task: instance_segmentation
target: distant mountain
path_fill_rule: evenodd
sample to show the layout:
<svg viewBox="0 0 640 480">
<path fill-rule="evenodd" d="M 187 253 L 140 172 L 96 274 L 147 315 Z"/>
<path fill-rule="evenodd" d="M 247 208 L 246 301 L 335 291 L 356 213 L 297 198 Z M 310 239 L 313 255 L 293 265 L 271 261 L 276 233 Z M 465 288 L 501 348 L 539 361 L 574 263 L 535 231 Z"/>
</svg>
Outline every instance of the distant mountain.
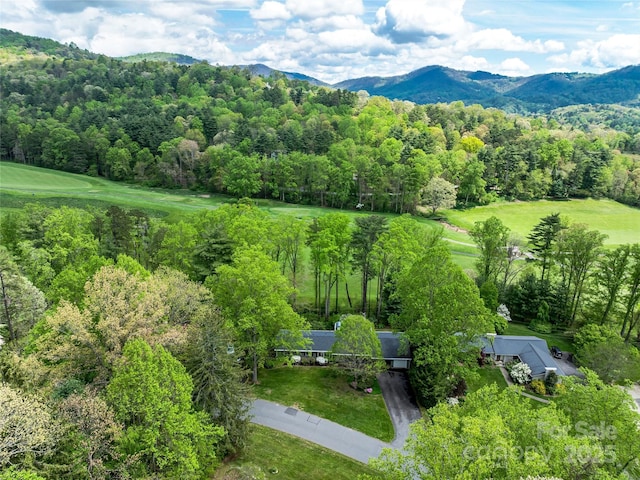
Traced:
<svg viewBox="0 0 640 480">
<path fill-rule="evenodd" d="M 478 103 L 486 107 L 496 107 L 510 111 L 525 112 L 548 112 L 556 108 L 578 104 L 607 104 L 640 105 L 640 65 L 627 67 L 600 75 L 579 73 L 556 73 L 537 75 L 526 77 L 508 77 L 480 71 L 476 72 L 462 71 L 440 66 L 428 66 L 403 75 L 391 77 L 366 77 L 348 80 L 338 83 L 332 86 L 355 91 L 364 90 L 373 95 L 379 95 L 394 99 L 409 100 L 418 103 L 450 102 L 460 100 L 468 104 Z"/>
<path fill-rule="evenodd" d="M 388 77 L 366 77 L 347 80 L 331 85 L 301 73 L 279 71 L 262 64 L 235 66 L 247 69 L 253 74 L 268 77 L 276 73 L 282 74 L 289 79 L 304 81 L 317 85 L 356 91 L 365 90 L 371 95 L 380 95 L 392 99 L 409 100 L 420 104 L 431 103 L 462 101 L 466 104 L 479 104 L 485 107 L 493 107 L 516 113 L 548 113 L 553 110 L 572 105 L 599 105 L 616 104 L 628 107 L 640 107 L 640 65 L 626 67 L 600 75 L 580 73 L 553 73 L 522 77 L 510 77 L 482 71 L 463 71 L 441 66 L 427 66 L 403 75 Z M 0 29 L 0 62 L 8 63 L 32 56 L 53 56 L 71 58 L 98 58 L 99 55 L 80 49 L 73 44 L 64 45 L 53 40 L 23 35 L 6 29 Z M 186 55 L 161 52 L 134 55 L 120 58 L 125 62 L 148 61 L 161 61 L 191 65 L 202 61 Z"/>
<path fill-rule="evenodd" d="M 331 86 L 331 85 L 309 76 L 300 73 L 275 70 L 263 64 L 251 64 L 249 65 L 240 65 L 239 67 L 249 70 L 252 74 L 265 77 L 269 77 L 275 73 L 281 73 L 287 78 L 293 80 L 299 80 L 308 82 L 314 85 L 323 86 Z"/>
<path fill-rule="evenodd" d="M 142 53 L 134 55 L 122 57 L 118 59 L 129 62 L 154 61 L 176 63 L 182 65 L 191 65 L 203 61 L 187 55 L 173 53 L 159 52 L 154 52 L 150 53 Z"/>
</svg>

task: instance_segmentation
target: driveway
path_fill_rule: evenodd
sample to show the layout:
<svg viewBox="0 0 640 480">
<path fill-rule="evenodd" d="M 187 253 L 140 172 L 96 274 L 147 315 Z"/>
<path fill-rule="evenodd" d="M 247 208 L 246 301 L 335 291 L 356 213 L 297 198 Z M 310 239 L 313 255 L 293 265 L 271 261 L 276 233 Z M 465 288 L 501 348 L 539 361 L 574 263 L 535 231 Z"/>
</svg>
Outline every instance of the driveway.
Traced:
<svg viewBox="0 0 640 480">
<path fill-rule="evenodd" d="M 562 358 L 556 358 L 554 359 L 558 365 L 566 375 L 578 376 L 579 377 L 584 378 L 584 374 L 578 370 L 575 364 L 569 360 L 569 354 L 563 351 Z"/>
<path fill-rule="evenodd" d="M 320 445 L 366 464 L 370 458 L 378 457 L 383 448 L 387 448 L 392 445 L 330 421 L 291 407 L 287 407 L 273 402 L 258 399 L 254 401 L 251 411 L 252 422 L 294 435 Z"/>
<path fill-rule="evenodd" d="M 402 449 L 409 434 L 409 427 L 411 423 L 421 418 L 421 413 L 416 402 L 408 380 L 408 376 L 406 372 L 394 371 L 390 370 L 379 375 L 378 380 L 385 402 L 395 430 L 395 437 L 391 444 L 394 448 Z"/>
</svg>

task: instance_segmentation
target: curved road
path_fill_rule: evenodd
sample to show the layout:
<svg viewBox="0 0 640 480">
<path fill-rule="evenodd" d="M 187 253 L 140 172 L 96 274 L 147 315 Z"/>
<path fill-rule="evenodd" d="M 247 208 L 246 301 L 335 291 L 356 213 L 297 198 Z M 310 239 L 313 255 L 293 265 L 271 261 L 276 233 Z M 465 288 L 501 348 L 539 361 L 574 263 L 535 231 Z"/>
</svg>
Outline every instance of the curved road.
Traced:
<svg viewBox="0 0 640 480">
<path fill-rule="evenodd" d="M 330 421 L 293 408 L 284 406 L 276 403 L 258 399 L 254 401 L 251 411 L 252 422 L 294 435 L 333 450 L 363 463 L 368 463 L 369 459 L 378 456 L 383 449 L 392 445 Z"/>
<path fill-rule="evenodd" d="M 259 399 L 255 400 L 251 409 L 252 422 L 294 435 L 333 450 L 363 463 L 368 463 L 369 459 L 378 457 L 383 448 L 392 448 L 401 449 L 409 433 L 409 425 L 420 417 L 420 412 L 409 389 L 407 378 L 405 372 L 386 372 L 377 377 L 395 430 L 395 439 L 390 443 L 386 443 L 336 423 L 294 408 Z"/>
</svg>

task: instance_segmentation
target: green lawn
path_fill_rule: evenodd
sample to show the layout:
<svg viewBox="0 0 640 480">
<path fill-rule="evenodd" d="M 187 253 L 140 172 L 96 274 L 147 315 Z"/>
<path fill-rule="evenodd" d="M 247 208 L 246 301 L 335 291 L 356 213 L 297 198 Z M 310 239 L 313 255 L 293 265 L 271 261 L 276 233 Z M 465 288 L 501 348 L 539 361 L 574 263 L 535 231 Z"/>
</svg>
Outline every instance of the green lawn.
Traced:
<svg viewBox="0 0 640 480">
<path fill-rule="evenodd" d="M 153 216 L 163 216 L 168 221 L 178 221 L 187 213 L 208 208 L 215 208 L 222 203 L 231 199 L 220 196 L 201 195 L 194 192 L 174 190 L 151 189 L 80 175 L 4 162 L 0 162 L 0 206 L 3 210 L 7 208 L 19 208 L 26 203 L 39 202 L 53 206 L 65 205 L 83 207 L 90 205 L 106 208 L 110 205 L 141 209 Z"/>
<path fill-rule="evenodd" d="M 496 383 L 500 389 L 506 388 L 507 384 L 499 368 L 488 366 L 476 369 L 478 377 L 467 382 L 467 392 L 469 393 L 474 392 L 485 386 Z"/>
<path fill-rule="evenodd" d="M 380 390 L 376 383 L 372 395 L 350 388 L 348 378 L 343 372 L 331 367 L 311 367 L 297 366 L 260 370 L 259 375 L 260 383 L 253 388 L 257 397 L 300 409 L 343 425 L 384 441 L 391 441 L 394 436 L 394 430 Z"/>
<path fill-rule="evenodd" d="M 569 219 L 573 223 L 585 223 L 592 229 L 608 235 L 605 244 L 610 245 L 617 245 L 637 242 L 640 237 L 640 209 L 633 208 L 608 199 L 574 199 L 567 201 L 556 201 L 544 200 L 529 202 L 515 202 L 511 203 L 501 202 L 465 210 L 450 210 L 446 212 L 447 217 L 450 222 L 464 229 L 471 229 L 475 221 L 483 221 L 492 216 L 500 218 L 504 224 L 514 232 L 525 238 L 542 217 L 558 212 Z"/>
<path fill-rule="evenodd" d="M 547 341 L 548 347 L 556 346 L 563 351 L 574 352 L 572 338 L 570 335 L 561 332 L 548 334 L 539 333 L 533 330 L 529 329 L 526 325 L 510 322 L 505 333 L 507 335 L 530 336 L 536 336 Z"/>
<path fill-rule="evenodd" d="M 477 378 L 467 382 L 467 393 L 471 393 L 476 391 L 485 386 L 491 385 L 495 383 L 501 390 L 508 387 L 507 383 L 498 367 L 488 366 L 476 369 Z M 542 408 L 548 405 L 547 404 L 527 397 L 526 398 L 534 408 Z M 530 391 L 525 392 L 534 395 Z M 540 396 L 535 395 L 540 398 L 545 398 Z"/>
<path fill-rule="evenodd" d="M 363 474 L 375 475 L 373 471 L 363 464 L 342 455 L 299 438 L 258 425 L 252 425 L 248 444 L 244 452 L 237 458 L 222 466 L 213 478 L 217 480 L 236 480 L 255 477 L 245 476 L 251 472 L 263 472 L 267 478 L 329 480 L 352 480 Z M 270 472 L 274 467 L 279 472 L 275 474 Z"/>
</svg>

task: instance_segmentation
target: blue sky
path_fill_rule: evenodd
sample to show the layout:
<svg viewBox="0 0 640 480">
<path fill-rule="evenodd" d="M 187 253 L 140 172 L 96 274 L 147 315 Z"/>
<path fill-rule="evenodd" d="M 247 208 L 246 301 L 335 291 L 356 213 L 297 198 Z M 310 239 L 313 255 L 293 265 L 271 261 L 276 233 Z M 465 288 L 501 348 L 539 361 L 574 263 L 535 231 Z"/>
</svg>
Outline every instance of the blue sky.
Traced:
<svg viewBox="0 0 640 480">
<path fill-rule="evenodd" d="M 363 76 L 389 76 L 405 73 L 427 65 L 437 64 L 465 70 L 482 70 L 509 75 L 528 75 L 558 71 L 601 72 L 640 62 L 640 0 L 250 0 L 188 0 L 168 2 L 161 0 L 3 0 L 0 9 L 0 26 L 27 34 L 50 38 L 111 56 L 120 56 L 144 52 L 162 51 L 187 54 L 220 65 L 263 63 L 273 68 L 303 73 L 330 83 Z"/>
</svg>

